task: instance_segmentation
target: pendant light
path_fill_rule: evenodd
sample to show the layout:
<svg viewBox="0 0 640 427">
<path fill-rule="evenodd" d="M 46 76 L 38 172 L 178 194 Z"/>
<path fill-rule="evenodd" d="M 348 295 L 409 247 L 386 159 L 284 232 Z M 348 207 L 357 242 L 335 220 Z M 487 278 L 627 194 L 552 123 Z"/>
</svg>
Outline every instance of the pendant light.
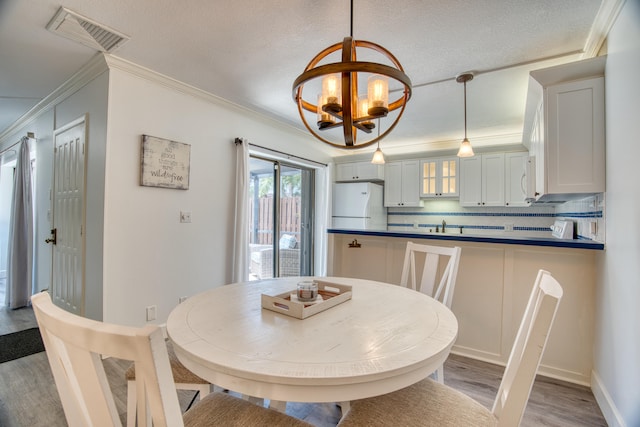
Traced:
<svg viewBox="0 0 640 427">
<path fill-rule="evenodd" d="M 467 116 L 466 93 L 466 82 L 472 80 L 474 76 L 472 72 L 466 72 L 456 76 L 456 82 L 464 84 L 464 138 L 457 154 L 458 157 L 470 157 L 475 156 L 470 142 L 467 137 Z"/>
<path fill-rule="evenodd" d="M 380 45 L 367 41 L 353 39 L 353 0 L 351 0 L 350 36 L 344 38 L 342 43 L 337 43 L 323 50 L 312 59 L 302 74 L 294 80 L 292 91 L 302 122 L 312 135 L 325 143 L 338 148 L 355 149 L 366 147 L 373 144 L 386 136 L 395 127 L 403 113 L 412 91 L 411 81 L 394 55 Z M 375 127 L 373 120 L 387 117 L 388 113 L 399 110 L 395 117 L 389 117 L 391 123 L 382 135 L 365 140 Z M 304 94 L 304 86 L 314 80 L 321 80 L 321 94 Z M 384 62 L 392 64 L 358 61 L 356 56 L 369 57 L 372 51 L 383 57 Z M 400 85 L 399 95 L 397 99 L 389 99 L 389 89 L 390 81 Z M 358 96 L 358 79 L 367 84 L 362 87 L 367 91 L 366 95 Z M 334 53 L 343 60 L 327 63 L 329 56 Z M 307 115 L 314 117 L 315 125 L 308 123 Z M 341 128 L 342 132 L 333 133 L 328 130 Z"/>
<path fill-rule="evenodd" d="M 381 149 L 380 148 L 380 139 L 378 139 L 377 144 L 377 148 L 375 152 L 371 161 L 372 164 L 375 164 L 380 165 L 385 164 L 385 160 L 384 155 Z M 378 119 L 378 138 L 380 134 L 380 119 Z"/>
</svg>

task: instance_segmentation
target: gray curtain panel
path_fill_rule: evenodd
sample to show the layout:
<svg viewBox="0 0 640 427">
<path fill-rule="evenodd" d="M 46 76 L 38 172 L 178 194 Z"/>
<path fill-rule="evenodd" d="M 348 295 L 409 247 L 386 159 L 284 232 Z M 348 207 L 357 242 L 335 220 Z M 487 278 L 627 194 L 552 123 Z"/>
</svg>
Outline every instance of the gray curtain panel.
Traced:
<svg viewBox="0 0 640 427">
<path fill-rule="evenodd" d="M 27 306 L 33 291 L 32 275 L 33 257 L 33 211 L 29 138 L 25 136 L 21 141 L 18 153 L 14 179 L 14 186 L 9 231 L 7 262 L 7 275 L 5 304 L 13 309 Z"/>
</svg>

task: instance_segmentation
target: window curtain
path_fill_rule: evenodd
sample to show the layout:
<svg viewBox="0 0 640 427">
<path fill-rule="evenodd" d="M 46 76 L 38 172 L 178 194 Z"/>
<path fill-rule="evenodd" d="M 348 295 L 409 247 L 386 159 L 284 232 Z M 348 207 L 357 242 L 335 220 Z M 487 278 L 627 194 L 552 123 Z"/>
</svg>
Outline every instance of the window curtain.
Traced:
<svg viewBox="0 0 640 427">
<path fill-rule="evenodd" d="M 315 205 L 323 209 L 316 209 L 316 227 L 315 232 L 316 250 L 314 274 L 317 276 L 327 276 L 328 236 L 327 229 L 331 227 L 332 195 L 332 187 L 333 165 L 331 162 L 327 167 L 316 169 L 317 176 L 316 193 L 318 196 Z"/>
<path fill-rule="evenodd" d="M 13 309 L 28 306 L 30 297 L 34 291 L 32 278 L 33 258 L 33 210 L 29 137 L 24 137 L 21 141 L 17 156 L 9 229 L 7 260 L 7 275 L 5 304 Z"/>
<path fill-rule="evenodd" d="M 249 265 L 249 207 L 248 203 L 249 185 L 249 143 L 246 139 L 240 138 L 236 138 L 235 142 L 236 146 L 236 188 L 235 211 L 234 242 L 232 283 L 248 281 Z"/>
</svg>

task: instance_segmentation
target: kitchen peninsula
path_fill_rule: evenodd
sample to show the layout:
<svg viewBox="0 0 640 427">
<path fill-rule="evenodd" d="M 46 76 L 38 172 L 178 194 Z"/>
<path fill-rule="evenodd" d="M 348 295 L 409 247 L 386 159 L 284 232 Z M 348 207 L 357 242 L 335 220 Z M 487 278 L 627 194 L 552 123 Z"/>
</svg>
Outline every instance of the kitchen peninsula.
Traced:
<svg viewBox="0 0 640 427">
<path fill-rule="evenodd" d="M 518 326 L 518 322 L 527 303 L 531 286 L 539 269 L 549 270 L 563 286 L 564 294 L 539 372 L 544 375 L 589 386 L 593 366 L 592 351 L 594 328 L 595 286 L 595 254 L 604 249 L 604 244 L 586 240 L 564 240 L 548 238 L 504 237 L 497 235 L 487 236 L 455 233 L 453 229 L 442 233 L 329 229 L 328 275 L 369 279 L 397 284 L 400 280 L 406 244 L 409 241 L 446 247 L 461 246 L 462 252 L 453 301 L 452 309 L 459 322 L 459 336 L 451 352 L 505 366 Z"/>
</svg>

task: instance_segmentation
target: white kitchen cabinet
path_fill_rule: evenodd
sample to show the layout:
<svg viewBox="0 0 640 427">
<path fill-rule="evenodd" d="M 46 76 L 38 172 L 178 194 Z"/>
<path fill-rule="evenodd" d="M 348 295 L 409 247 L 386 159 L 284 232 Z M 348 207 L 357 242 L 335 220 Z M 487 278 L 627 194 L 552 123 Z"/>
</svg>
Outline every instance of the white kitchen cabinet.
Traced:
<svg viewBox="0 0 640 427">
<path fill-rule="evenodd" d="M 460 172 L 461 176 L 460 187 L 460 205 L 466 207 L 489 206 L 505 206 L 504 181 L 504 153 L 492 153 L 479 155 L 460 159 Z"/>
<path fill-rule="evenodd" d="M 605 191 L 605 123 L 604 100 L 604 69 L 606 58 L 598 57 L 587 60 L 531 72 L 525 117 L 523 141 L 535 158 L 536 166 L 536 198 L 538 202 L 559 202 L 579 198 Z"/>
<path fill-rule="evenodd" d="M 423 206 L 424 202 L 420 198 L 420 160 L 406 160 L 402 161 L 387 162 L 385 165 L 385 178 L 384 207 L 416 207 Z"/>
<path fill-rule="evenodd" d="M 336 164 L 336 182 L 361 181 L 380 181 L 384 180 L 384 165 L 379 165 L 368 162 L 351 162 L 345 163 Z"/>
<path fill-rule="evenodd" d="M 338 276 L 383 281 L 392 277 L 393 265 L 386 255 L 392 252 L 390 239 L 383 237 L 356 235 L 347 235 L 329 234 L 329 255 L 327 261 L 327 268 L 329 272 L 339 272 Z"/>
<path fill-rule="evenodd" d="M 422 159 L 420 169 L 420 184 L 421 182 L 420 196 L 424 198 L 455 198 L 459 196 L 459 157 L 446 157 L 442 158 Z"/>
<path fill-rule="evenodd" d="M 564 292 L 539 370 L 540 374 L 584 385 L 590 385 L 593 363 L 592 351 L 595 319 L 594 310 L 596 293 L 595 274 L 595 260 L 598 251 L 582 249 L 488 243 L 461 240 L 451 241 L 395 237 L 338 234 L 330 233 L 327 276 L 341 276 L 367 279 L 399 284 L 407 241 L 447 247 L 460 246 L 462 250 L 452 307 L 459 324 L 458 337 L 452 351 L 456 354 L 504 365 L 508 359 L 518 327 L 539 268 L 550 271 L 560 283 Z M 362 245 L 358 248 L 348 246 L 355 239 Z"/>
<path fill-rule="evenodd" d="M 525 200 L 526 196 L 526 173 L 527 161 L 529 154 L 526 152 L 513 152 L 511 153 L 505 153 L 505 206 L 516 207 L 525 207 L 531 204 Z"/>
</svg>

